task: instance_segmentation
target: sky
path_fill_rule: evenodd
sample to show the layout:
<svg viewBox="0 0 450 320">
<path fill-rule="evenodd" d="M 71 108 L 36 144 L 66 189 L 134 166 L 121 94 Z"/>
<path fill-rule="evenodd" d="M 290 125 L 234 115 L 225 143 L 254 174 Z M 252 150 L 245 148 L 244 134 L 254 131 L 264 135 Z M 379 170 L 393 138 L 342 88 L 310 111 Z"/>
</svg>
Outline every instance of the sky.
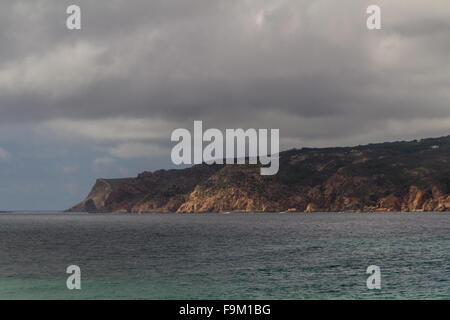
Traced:
<svg viewBox="0 0 450 320">
<path fill-rule="evenodd" d="M 172 168 L 170 133 L 177 128 L 192 129 L 194 120 L 202 120 L 204 128 L 280 128 L 280 150 L 307 147 L 344 146 L 450 135 L 450 3 L 446 0 L 270 0 L 157 0 L 147 1 L 125 0 L 14 0 L 0 0 L 0 210 L 52 210 L 67 209 L 85 197 L 97 178 L 127 177 L 162 168 Z M 82 30 L 66 29 L 67 7 L 73 4 L 81 6 Z M 381 7 L 382 30 L 368 30 L 366 8 L 373 4 Z"/>
</svg>

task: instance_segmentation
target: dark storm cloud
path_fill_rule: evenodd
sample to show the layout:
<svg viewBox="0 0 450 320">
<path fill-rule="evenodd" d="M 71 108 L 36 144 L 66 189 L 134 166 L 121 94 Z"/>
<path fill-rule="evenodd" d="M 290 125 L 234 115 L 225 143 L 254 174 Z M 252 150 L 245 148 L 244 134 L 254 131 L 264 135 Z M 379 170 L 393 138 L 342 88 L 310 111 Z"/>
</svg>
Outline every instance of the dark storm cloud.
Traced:
<svg viewBox="0 0 450 320">
<path fill-rule="evenodd" d="M 357 143 L 447 133 L 450 116 L 448 87 L 450 72 L 448 59 L 450 10 L 447 1 L 435 1 L 431 4 L 420 1 L 326 1 L 322 0 L 228 1 L 191 0 L 185 1 L 76 1 L 82 8 L 82 31 L 68 31 L 65 27 L 65 8 L 74 1 L 49 1 L 3 1 L 0 6 L 0 122 L 25 124 L 59 132 L 68 131 L 67 139 L 83 135 L 82 130 L 92 133 L 92 139 L 102 131 L 101 126 L 112 125 L 111 119 L 149 119 L 149 127 L 127 138 L 134 141 L 150 136 L 153 143 L 167 140 L 170 129 L 180 125 L 191 126 L 193 119 L 205 120 L 208 127 L 280 127 L 286 146 L 319 145 Z M 366 27 L 366 7 L 373 2 L 382 7 L 383 30 L 369 32 Z M 118 122 L 112 122 L 121 130 L 132 130 L 133 122 L 123 129 Z M 412 123 L 416 123 L 416 130 L 399 130 Z M 89 120 L 92 127 L 81 126 Z"/>
</svg>

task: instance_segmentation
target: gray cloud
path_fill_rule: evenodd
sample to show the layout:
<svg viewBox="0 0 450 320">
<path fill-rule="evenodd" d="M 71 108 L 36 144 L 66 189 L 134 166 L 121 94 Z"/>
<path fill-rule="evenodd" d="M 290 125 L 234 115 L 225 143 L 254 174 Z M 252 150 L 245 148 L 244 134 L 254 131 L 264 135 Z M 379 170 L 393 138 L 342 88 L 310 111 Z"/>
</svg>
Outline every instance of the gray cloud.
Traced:
<svg viewBox="0 0 450 320">
<path fill-rule="evenodd" d="M 2 161 L 9 160 L 11 156 L 9 152 L 4 149 L 0 147 L 0 161 Z"/>
<path fill-rule="evenodd" d="M 0 124 L 12 123 L 50 132 L 64 139 L 79 139 L 108 150 L 112 156 L 130 155 L 135 149 L 137 157 L 163 150 L 171 129 L 181 126 L 191 127 L 194 119 L 204 120 L 207 127 L 259 127 L 280 128 L 285 147 L 308 145 L 338 145 L 446 134 L 449 130 L 450 66 L 448 60 L 450 45 L 450 7 L 446 0 L 438 0 L 428 3 L 422 1 L 292 0 L 256 1 L 210 0 L 110 1 L 76 1 L 82 7 L 83 29 L 78 32 L 65 30 L 65 8 L 73 1 L 3 1 L 0 6 Z M 378 3 L 382 7 L 383 29 L 379 31 L 367 31 L 365 22 L 367 5 Z M 153 145 L 143 152 L 142 144 L 146 142 Z M 124 126 L 116 119 L 128 119 Z"/>
</svg>

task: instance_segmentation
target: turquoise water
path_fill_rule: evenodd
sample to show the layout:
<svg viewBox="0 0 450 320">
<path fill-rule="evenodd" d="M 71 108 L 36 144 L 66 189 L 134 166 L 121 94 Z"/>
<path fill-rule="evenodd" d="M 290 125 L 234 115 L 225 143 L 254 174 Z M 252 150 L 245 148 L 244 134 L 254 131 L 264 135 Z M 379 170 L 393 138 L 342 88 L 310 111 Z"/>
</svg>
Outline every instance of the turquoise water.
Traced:
<svg viewBox="0 0 450 320">
<path fill-rule="evenodd" d="M 359 214 L 326 213 L 310 214 L 202 214 L 183 215 L 169 214 L 130 215 L 41 214 L 0 214 L 0 299 L 450 299 L 450 213 L 393 213 Z M 81 290 L 67 290 L 65 269 L 70 265 L 78 265 L 81 269 Z M 381 268 L 381 290 L 368 290 L 366 286 L 366 267 L 374 264 Z"/>
</svg>

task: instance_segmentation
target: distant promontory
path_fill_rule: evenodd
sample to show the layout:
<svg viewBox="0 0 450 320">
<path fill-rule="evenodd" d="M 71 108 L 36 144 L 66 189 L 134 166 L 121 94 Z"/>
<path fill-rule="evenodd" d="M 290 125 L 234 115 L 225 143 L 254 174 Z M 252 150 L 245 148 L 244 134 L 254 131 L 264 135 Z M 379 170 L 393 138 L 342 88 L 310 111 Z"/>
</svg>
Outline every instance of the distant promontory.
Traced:
<svg viewBox="0 0 450 320">
<path fill-rule="evenodd" d="M 196 212 L 338 212 L 450 211 L 450 136 L 404 142 L 394 142 L 352 147 L 330 148 L 304 148 L 300 150 L 294 149 L 280 153 L 280 169 L 276 176 L 261 176 L 258 165 L 197 165 L 186 169 L 145 172 L 134 178 L 116 179 L 98 179 L 91 191 L 85 200 L 68 210 L 72 212 L 106 212 L 116 213 L 133 212 L 137 213 L 166 212 L 191 213 Z"/>
</svg>

